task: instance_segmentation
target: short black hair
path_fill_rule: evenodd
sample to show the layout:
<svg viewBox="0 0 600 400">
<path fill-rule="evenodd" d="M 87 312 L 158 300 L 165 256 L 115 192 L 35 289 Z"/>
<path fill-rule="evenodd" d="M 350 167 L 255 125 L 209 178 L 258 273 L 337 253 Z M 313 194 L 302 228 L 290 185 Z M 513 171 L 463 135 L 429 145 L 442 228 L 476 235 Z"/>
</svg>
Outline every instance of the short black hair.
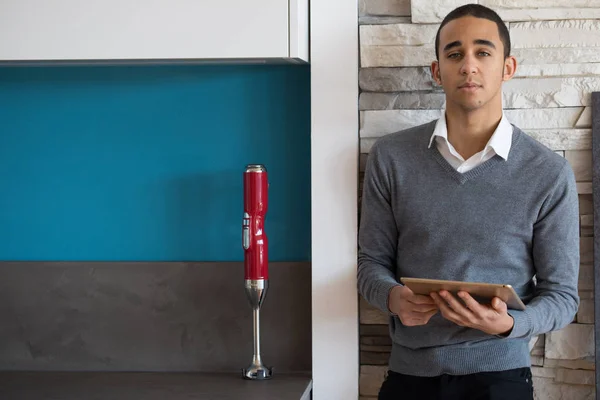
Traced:
<svg viewBox="0 0 600 400">
<path fill-rule="evenodd" d="M 450 12 L 443 20 L 437 32 L 435 40 L 435 45 L 436 59 L 439 60 L 439 45 L 441 29 L 447 24 L 453 20 L 468 16 L 472 16 L 478 18 L 486 19 L 496 23 L 498 28 L 499 35 L 504 47 L 504 57 L 505 59 L 510 56 L 511 46 L 509 31 L 505 24 L 497 13 L 490 8 L 477 4 L 468 4 L 457 8 Z"/>
</svg>

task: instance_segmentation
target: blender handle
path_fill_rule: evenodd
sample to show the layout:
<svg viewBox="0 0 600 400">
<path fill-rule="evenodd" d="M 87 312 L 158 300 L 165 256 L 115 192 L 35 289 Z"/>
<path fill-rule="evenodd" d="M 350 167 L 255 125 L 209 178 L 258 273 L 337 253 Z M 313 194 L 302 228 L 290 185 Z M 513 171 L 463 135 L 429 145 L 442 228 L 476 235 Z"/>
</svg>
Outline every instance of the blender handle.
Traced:
<svg viewBox="0 0 600 400">
<path fill-rule="evenodd" d="M 250 246 L 250 217 L 248 213 L 244 213 L 243 223 L 242 242 L 244 250 L 248 250 Z"/>
</svg>

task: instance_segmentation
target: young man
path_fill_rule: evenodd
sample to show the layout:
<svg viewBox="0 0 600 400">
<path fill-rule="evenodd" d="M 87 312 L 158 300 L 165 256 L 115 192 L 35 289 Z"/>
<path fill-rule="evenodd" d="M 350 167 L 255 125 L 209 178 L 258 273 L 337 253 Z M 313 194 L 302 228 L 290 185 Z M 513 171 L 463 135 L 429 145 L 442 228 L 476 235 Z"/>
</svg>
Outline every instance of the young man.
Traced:
<svg viewBox="0 0 600 400">
<path fill-rule="evenodd" d="M 393 344 L 388 373 L 379 393 L 379 400 L 442 399 L 479 400 L 502 399 L 521 400 L 533 398 L 528 342 L 534 336 L 564 327 L 572 321 L 579 304 L 577 287 L 579 258 L 578 201 L 574 176 L 566 160 L 535 141 L 505 119 L 502 107 L 502 82 L 512 79 L 518 62 L 510 54 L 510 39 L 506 26 L 494 11 L 479 5 L 466 5 L 451 12 L 442 22 L 436 38 L 436 61 L 432 63 L 432 77 L 443 87 L 446 97 L 445 115 L 437 121 L 386 136 L 377 141 L 369 156 L 365 176 L 359 242 L 358 279 L 360 292 L 367 301 L 390 315 L 390 333 Z M 458 298 L 445 291 L 418 296 L 399 282 L 401 277 L 412 277 L 509 284 L 513 286 L 527 306 L 524 311 L 511 310 L 500 298 L 493 298 L 491 305 L 476 302 L 468 293 L 460 292 Z"/>
</svg>

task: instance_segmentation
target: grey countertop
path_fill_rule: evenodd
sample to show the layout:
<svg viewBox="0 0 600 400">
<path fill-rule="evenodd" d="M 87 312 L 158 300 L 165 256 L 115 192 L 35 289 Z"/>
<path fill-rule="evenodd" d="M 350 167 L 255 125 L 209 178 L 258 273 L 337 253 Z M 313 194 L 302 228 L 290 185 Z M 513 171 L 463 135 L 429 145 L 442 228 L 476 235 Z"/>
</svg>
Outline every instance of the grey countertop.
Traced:
<svg viewBox="0 0 600 400">
<path fill-rule="evenodd" d="M 275 374 L 270 381 L 250 381 L 242 379 L 241 374 L 181 373 L 97 372 L 42 372 L 0 372 L 0 400 L 138 400 L 190 400 L 194 399 L 219 400 L 248 399 L 267 400 L 310 400 L 311 379 L 309 374 Z"/>
</svg>

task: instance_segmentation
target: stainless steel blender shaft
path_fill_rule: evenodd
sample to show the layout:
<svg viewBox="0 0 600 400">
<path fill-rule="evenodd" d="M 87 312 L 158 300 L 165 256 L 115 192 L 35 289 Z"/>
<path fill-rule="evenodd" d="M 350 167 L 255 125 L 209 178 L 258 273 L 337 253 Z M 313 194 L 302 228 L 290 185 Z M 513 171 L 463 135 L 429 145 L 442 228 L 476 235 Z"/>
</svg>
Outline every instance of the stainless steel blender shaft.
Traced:
<svg viewBox="0 0 600 400">
<path fill-rule="evenodd" d="M 260 380 L 270 379 L 272 375 L 272 369 L 264 365 L 261 359 L 260 352 L 260 308 L 265 297 L 268 287 L 268 281 L 263 279 L 259 280 L 245 280 L 245 290 L 253 310 L 253 340 L 254 338 L 253 353 L 254 351 L 252 362 L 248 368 L 244 369 L 243 374 L 245 379 Z"/>
</svg>

